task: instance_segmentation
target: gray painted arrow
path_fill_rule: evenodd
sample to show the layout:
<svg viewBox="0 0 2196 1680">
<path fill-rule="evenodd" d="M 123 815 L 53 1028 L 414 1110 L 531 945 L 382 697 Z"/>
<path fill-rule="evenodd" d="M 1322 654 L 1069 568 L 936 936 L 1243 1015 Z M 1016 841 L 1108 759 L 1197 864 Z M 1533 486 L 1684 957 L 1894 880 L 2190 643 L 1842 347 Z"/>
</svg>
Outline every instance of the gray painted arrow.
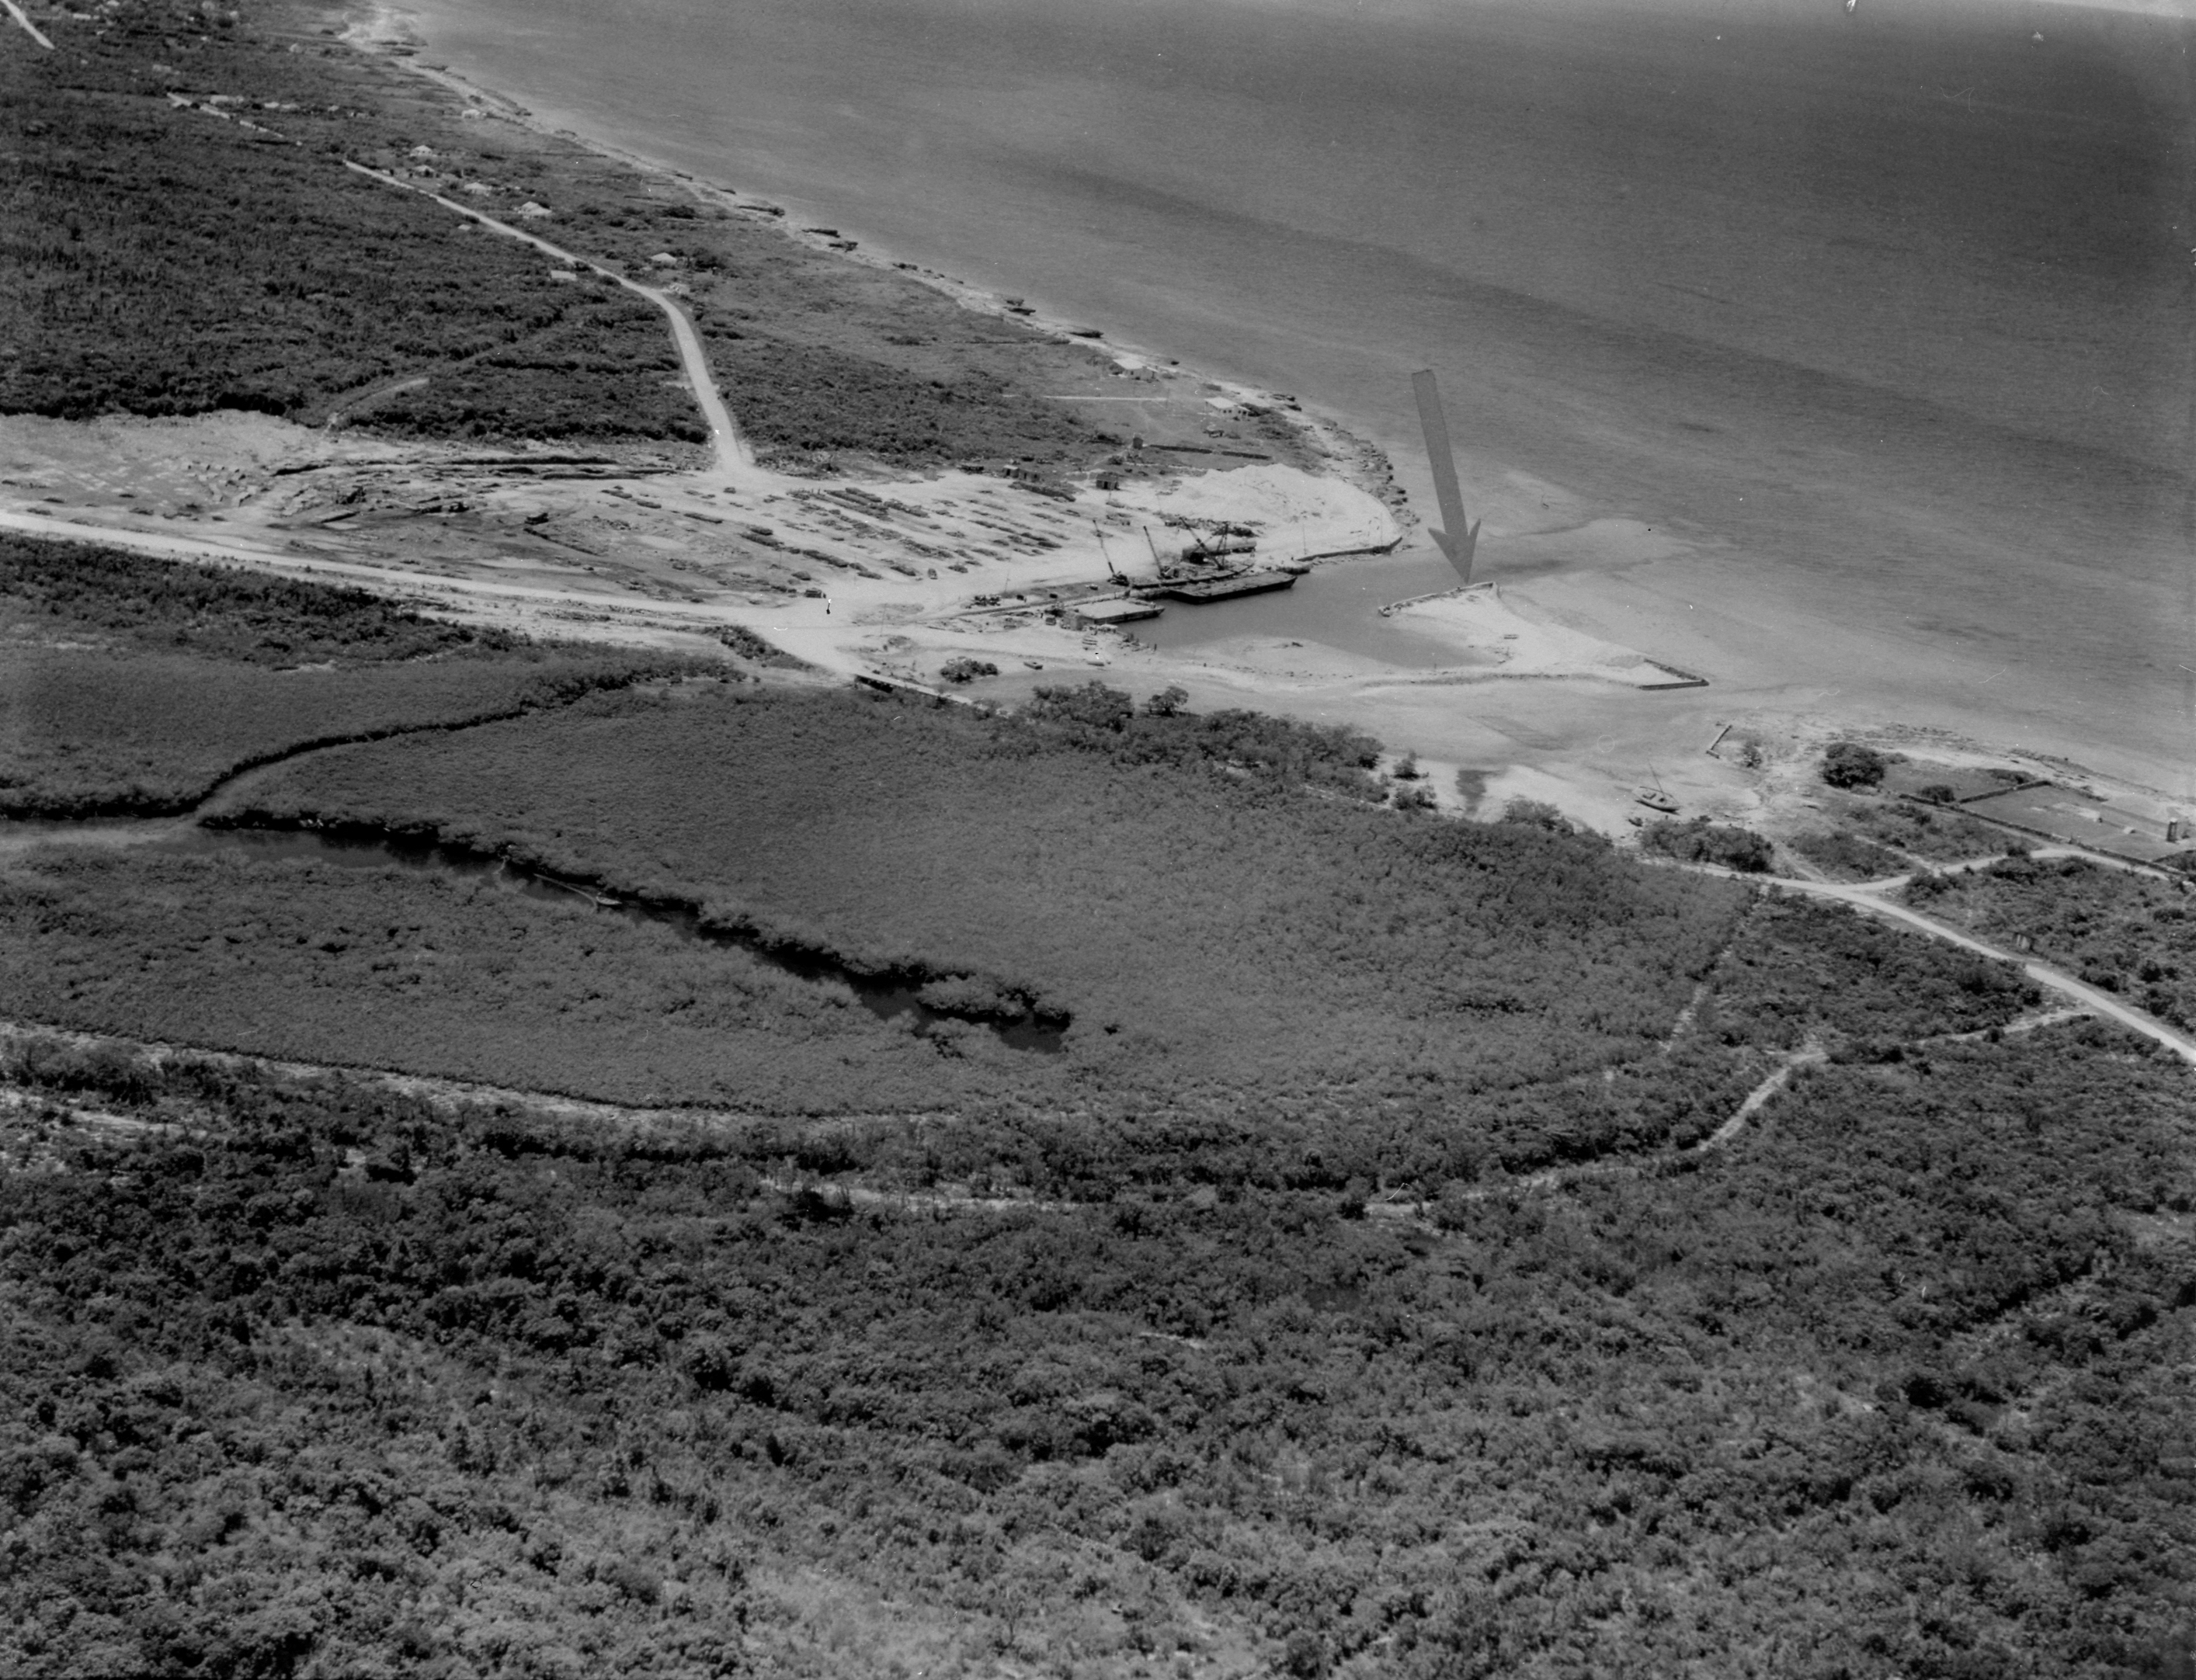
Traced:
<svg viewBox="0 0 2196 1680">
<path fill-rule="evenodd" d="M 1437 545 L 1465 585 L 1471 585 L 1479 522 L 1467 524 L 1444 414 L 1435 375 L 1430 369 L 1413 374 L 1413 384 L 1430 464 L 1439 508 L 1446 528 L 1430 531 Z"/>
</svg>

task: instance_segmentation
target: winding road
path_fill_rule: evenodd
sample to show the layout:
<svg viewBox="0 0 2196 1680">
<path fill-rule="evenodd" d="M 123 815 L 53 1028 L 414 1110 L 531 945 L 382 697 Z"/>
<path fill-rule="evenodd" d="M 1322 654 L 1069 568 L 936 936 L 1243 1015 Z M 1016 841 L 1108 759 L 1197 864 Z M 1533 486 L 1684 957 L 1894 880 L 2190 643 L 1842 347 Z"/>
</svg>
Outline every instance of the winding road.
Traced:
<svg viewBox="0 0 2196 1680">
<path fill-rule="evenodd" d="M 715 476 L 730 488 L 759 488 L 762 476 L 721 395 L 692 320 L 669 293 L 643 285 L 609 267 L 572 252 L 542 237 L 397 176 L 345 159 L 344 167 L 370 180 L 421 196 L 484 228 L 529 245 L 566 265 L 591 271 L 650 302 L 666 315 L 691 394 L 711 429 Z"/>
</svg>

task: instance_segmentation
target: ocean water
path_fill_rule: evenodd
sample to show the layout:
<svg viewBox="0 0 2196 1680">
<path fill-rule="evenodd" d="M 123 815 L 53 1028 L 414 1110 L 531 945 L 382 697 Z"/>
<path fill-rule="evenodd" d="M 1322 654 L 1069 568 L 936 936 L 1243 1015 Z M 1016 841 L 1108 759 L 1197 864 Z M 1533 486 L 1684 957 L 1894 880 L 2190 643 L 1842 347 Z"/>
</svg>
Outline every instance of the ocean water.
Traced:
<svg viewBox="0 0 2196 1680">
<path fill-rule="evenodd" d="M 790 205 L 902 257 L 1033 297 L 1053 312 L 1335 411 L 1390 447 L 1415 499 L 1429 506 L 1407 378 L 1418 366 L 1440 370 L 1471 496 L 1488 509 L 1488 570 L 1529 588 L 1533 566 L 1505 560 L 1500 534 L 1597 517 L 1642 520 L 1720 557 L 1712 584 L 1753 617 L 1885 639 L 1911 654 L 1902 679 L 1925 700 L 1933 660 L 1954 689 L 1994 667 L 2012 713 L 2118 745 L 2153 765 L 2196 758 L 2196 582 L 2188 459 L 2196 369 L 2191 26 L 2184 20 L 2019 0 L 1549 0 L 1531 6 L 1403 0 L 424 0 L 428 54 L 580 130 Z M 1234 633 L 1304 606 L 1277 598 L 1180 634 Z M 1397 560 L 1396 596 L 1440 580 L 1438 560 Z M 1305 599 L 1367 592 L 1322 582 Z"/>
</svg>

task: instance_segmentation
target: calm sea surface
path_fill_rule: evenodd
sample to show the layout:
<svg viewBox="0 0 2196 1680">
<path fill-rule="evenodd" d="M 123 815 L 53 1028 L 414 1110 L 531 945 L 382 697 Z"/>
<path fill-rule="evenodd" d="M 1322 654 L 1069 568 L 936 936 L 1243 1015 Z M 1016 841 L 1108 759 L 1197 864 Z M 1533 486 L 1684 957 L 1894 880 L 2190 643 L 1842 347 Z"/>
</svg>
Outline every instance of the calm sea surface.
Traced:
<svg viewBox="0 0 2196 1680">
<path fill-rule="evenodd" d="M 1127 339 L 1305 397 L 1387 443 L 1424 505 L 1407 373 L 1439 368 L 1471 483 L 1514 528 L 1546 497 L 1570 515 L 1635 518 L 1744 559 L 1748 588 L 2020 673 L 2031 700 L 2155 757 L 2187 748 L 2184 666 L 2196 666 L 2188 471 L 2192 378 L 2191 26 L 2051 4 L 1748 0 L 1511 6 L 1407 0 L 427 0 L 416 9 L 436 58 L 574 127 L 818 216 L 900 257 L 1017 292 Z M 1343 586 L 1314 580 L 1297 595 L 1169 627 L 1168 637 L 1240 632 Z M 1396 561 L 1374 592 L 1385 600 L 1439 580 L 1437 561 Z"/>
</svg>

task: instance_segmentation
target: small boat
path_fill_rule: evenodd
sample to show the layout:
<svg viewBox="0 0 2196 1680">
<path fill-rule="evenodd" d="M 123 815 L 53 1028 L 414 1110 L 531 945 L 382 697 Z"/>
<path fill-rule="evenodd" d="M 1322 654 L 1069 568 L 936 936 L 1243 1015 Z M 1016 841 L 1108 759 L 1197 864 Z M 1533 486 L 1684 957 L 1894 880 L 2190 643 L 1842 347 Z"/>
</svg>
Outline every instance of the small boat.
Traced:
<svg viewBox="0 0 2196 1680">
<path fill-rule="evenodd" d="M 1679 809 L 1679 805 L 1667 792 L 1661 783 L 1659 775 L 1650 764 L 1650 771 L 1654 779 L 1654 787 L 1641 787 L 1635 791 L 1635 801 L 1646 807 L 1667 815 L 1676 815 Z"/>
</svg>

